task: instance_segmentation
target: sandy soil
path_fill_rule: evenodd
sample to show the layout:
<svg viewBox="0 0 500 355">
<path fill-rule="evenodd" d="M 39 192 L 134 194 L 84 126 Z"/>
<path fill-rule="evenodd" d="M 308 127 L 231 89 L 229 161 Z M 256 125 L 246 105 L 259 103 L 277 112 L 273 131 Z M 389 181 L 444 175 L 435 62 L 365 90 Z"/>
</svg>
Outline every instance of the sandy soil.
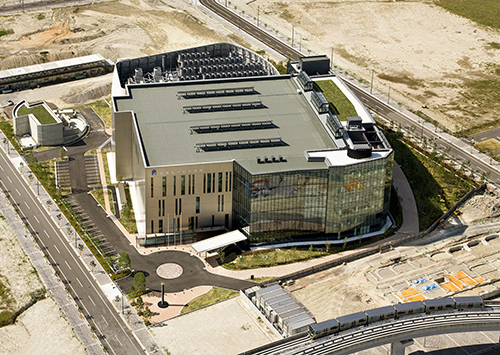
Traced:
<svg viewBox="0 0 500 355">
<path fill-rule="evenodd" d="M 17 355 L 33 353 L 42 354 L 86 354 L 85 348 L 75 335 L 71 326 L 62 314 L 56 302 L 49 297 L 34 304 L 18 317 L 15 324 L 0 328 L 0 354 L 6 354 Z M 15 235 L 6 221 L 0 218 L 0 276 L 2 283 L 6 285 L 8 290 L 6 298 L 0 299 L 0 312 L 6 308 L 11 311 L 16 311 L 30 301 L 30 294 L 36 290 L 43 288 L 43 284 Z M 8 305 L 8 300 L 12 301 Z"/>
<path fill-rule="evenodd" d="M 33 267 L 28 257 L 8 224 L 5 220 L 0 219 L 0 278 L 10 291 L 10 298 L 14 302 L 8 307 L 12 311 L 19 309 L 30 301 L 30 294 L 36 290 L 44 287 Z M 5 303 L 0 305 L 0 312 L 6 305 Z"/>
<path fill-rule="evenodd" d="M 404 294 L 405 290 L 413 288 L 426 298 L 445 297 L 448 293 L 441 288 L 429 291 L 424 291 L 423 286 L 434 282 L 443 283 L 440 279 L 461 271 L 472 278 L 482 277 L 484 285 L 471 288 L 460 295 L 476 295 L 486 293 L 496 289 L 497 285 L 488 283 L 500 275 L 499 267 L 494 264 L 485 264 L 485 257 L 495 261 L 499 257 L 500 245 L 496 239 L 487 245 L 482 244 L 472 247 L 470 251 L 462 250 L 450 253 L 448 248 L 465 242 L 448 238 L 443 241 L 435 240 L 424 246 L 412 247 L 398 247 L 394 251 L 384 254 L 379 254 L 349 263 L 296 281 L 295 288 L 293 295 L 308 309 L 313 313 L 318 322 L 359 311 L 393 304 L 402 301 L 398 296 Z M 399 256 L 403 257 L 401 263 L 395 265 L 390 259 Z M 411 282 L 423 278 L 427 279 L 426 283 L 416 285 Z M 436 254 L 439 250 L 443 252 Z"/>
<path fill-rule="evenodd" d="M 392 100 L 407 103 L 415 109 L 422 110 L 421 105 L 427 105 L 431 110 L 432 116 L 451 129 L 455 128 L 455 118 L 460 116 L 464 126 L 478 124 L 478 120 L 494 120 L 499 102 L 491 102 L 492 97 L 477 95 L 473 99 L 467 94 L 473 94 L 467 85 L 479 80 L 498 80 L 495 69 L 500 61 L 500 50 L 492 48 L 488 43 L 500 41 L 500 31 L 478 25 L 469 20 L 450 13 L 428 0 L 405 2 L 338 0 L 327 0 L 319 2 L 311 0 L 267 1 L 258 0 L 250 3 L 245 0 L 233 0 L 230 4 L 251 17 L 256 17 L 258 6 L 260 22 L 278 31 L 286 37 L 292 38 L 292 23 L 295 29 L 294 41 L 297 47 L 301 45 L 315 53 L 331 56 L 333 47 L 334 64 L 365 79 L 368 86 L 373 69 L 375 76 L 375 87 L 386 95 L 390 86 Z"/>
<path fill-rule="evenodd" d="M 4 69 L 87 54 L 100 54 L 107 58 L 115 61 L 120 58 L 131 58 L 215 42 L 228 41 L 251 47 L 249 43 L 187 3 L 182 1 L 138 0 L 124 0 L 119 2 L 110 2 L 49 10 L 33 13 L 19 14 L 2 18 L 2 27 L 13 29 L 15 34 L 0 37 L 0 69 Z M 38 20 L 37 14 L 42 14 L 45 18 Z"/>
<path fill-rule="evenodd" d="M 454 15 L 435 5 L 429 0 L 388 2 L 380 0 L 326 0 L 320 2 L 309 0 L 271 1 L 231 0 L 230 5 L 251 18 L 256 18 L 258 7 L 260 23 L 279 32 L 281 36 L 292 38 L 293 23 L 295 45 L 304 47 L 304 52 L 332 55 L 335 65 L 362 78 L 369 84 L 373 69 L 375 76 L 374 85 L 380 92 L 387 93 L 390 86 L 393 101 L 402 102 L 419 111 L 424 104 L 429 107 L 431 116 L 450 129 L 458 129 L 494 120 L 500 104 L 494 90 L 473 88 L 482 80 L 490 80 L 493 85 L 499 81 L 495 70 L 500 69 L 500 49 L 494 49 L 489 43 L 500 43 L 500 31 L 478 25 L 467 19 Z M 135 57 L 220 41 L 235 42 L 251 49 L 257 48 L 186 2 L 170 0 L 123 0 L 119 2 L 111 2 L 21 14 L 2 18 L 2 27 L 13 29 L 16 33 L 0 37 L 0 69 L 4 69 L 75 56 L 96 53 L 113 60 L 125 57 Z M 45 18 L 38 20 L 37 14 L 43 14 Z"/>
<path fill-rule="evenodd" d="M 19 355 L 31 354 L 44 355 L 65 355 L 67 354 L 78 355 L 88 354 L 80 341 L 75 335 L 71 326 L 62 314 L 56 302 L 51 297 L 38 302 L 19 317 L 14 325 L 0 328 L 0 354 Z"/>
</svg>

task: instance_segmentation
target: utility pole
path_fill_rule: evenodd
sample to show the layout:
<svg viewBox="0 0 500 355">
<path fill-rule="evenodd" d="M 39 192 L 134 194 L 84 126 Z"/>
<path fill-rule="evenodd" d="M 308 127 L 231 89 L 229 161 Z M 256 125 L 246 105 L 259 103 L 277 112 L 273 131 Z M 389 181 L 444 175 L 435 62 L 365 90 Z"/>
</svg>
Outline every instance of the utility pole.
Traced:
<svg viewBox="0 0 500 355">
<path fill-rule="evenodd" d="M 374 70 L 372 70 L 371 82 L 370 89 L 370 94 L 372 94 L 373 84 Z"/>
</svg>

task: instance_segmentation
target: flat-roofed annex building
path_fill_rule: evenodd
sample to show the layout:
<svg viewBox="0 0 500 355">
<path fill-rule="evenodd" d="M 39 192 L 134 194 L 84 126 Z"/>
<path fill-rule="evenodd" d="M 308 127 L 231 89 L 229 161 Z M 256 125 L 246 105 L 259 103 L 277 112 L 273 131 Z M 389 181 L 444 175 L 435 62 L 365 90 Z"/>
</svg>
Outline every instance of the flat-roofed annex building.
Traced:
<svg viewBox="0 0 500 355">
<path fill-rule="evenodd" d="M 387 223 L 392 177 L 392 150 L 366 109 L 338 77 L 330 77 L 353 103 L 359 116 L 342 123 L 330 112 L 328 103 L 322 94 L 313 91 L 313 81 L 303 72 L 299 76 L 281 75 L 263 58 L 241 47 L 225 42 L 186 50 L 117 62 L 113 81 L 113 141 L 117 175 L 133 183 L 139 234 L 151 236 L 153 241 L 163 242 L 165 236 L 190 237 L 194 240 L 199 231 L 239 228 L 246 232 L 252 245 L 316 239 L 338 239 L 382 230 Z"/>
</svg>

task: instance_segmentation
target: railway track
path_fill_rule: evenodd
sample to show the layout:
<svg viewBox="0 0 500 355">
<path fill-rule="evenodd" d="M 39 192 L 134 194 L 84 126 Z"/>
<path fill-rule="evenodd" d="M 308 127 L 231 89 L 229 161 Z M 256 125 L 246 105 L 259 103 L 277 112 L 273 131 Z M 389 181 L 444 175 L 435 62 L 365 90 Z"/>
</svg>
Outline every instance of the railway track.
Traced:
<svg viewBox="0 0 500 355">
<path fill-rule="evenodd" d="M 215 13 L 224 19 L 260 41 L 276 51 L 285 57 L 295 61 L 305 55 L 291 47 L 286 43 L 282 41 L 258 27 L 257 26 L 236 14 L 232 11 L 213 0 L 200 0 L 201 4 Z"/>
</svg>

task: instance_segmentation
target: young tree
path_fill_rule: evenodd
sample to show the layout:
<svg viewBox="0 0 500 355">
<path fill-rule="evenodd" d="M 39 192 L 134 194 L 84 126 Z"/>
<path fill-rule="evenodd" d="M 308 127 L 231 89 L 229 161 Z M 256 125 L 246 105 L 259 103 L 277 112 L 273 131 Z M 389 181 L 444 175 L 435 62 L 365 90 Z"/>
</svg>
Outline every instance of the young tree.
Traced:
<svg viewBox="0 0 500 355">
<path fill-rule="evenodd" d="M 141 272 L 139 272 L 134 275 L 133 286 L 134 290 L 138 293 L 142 293 L 145 291 L 146 287 L 146 280 L 145 275 Z"/>
<path fill-rule="evenodd" d="M 118 261 L 118 269 L 121 270 L 130 269 L 131 263 L 129 255 L 125 252 L 121 253 L 119 258 Z"/>
</svg>

